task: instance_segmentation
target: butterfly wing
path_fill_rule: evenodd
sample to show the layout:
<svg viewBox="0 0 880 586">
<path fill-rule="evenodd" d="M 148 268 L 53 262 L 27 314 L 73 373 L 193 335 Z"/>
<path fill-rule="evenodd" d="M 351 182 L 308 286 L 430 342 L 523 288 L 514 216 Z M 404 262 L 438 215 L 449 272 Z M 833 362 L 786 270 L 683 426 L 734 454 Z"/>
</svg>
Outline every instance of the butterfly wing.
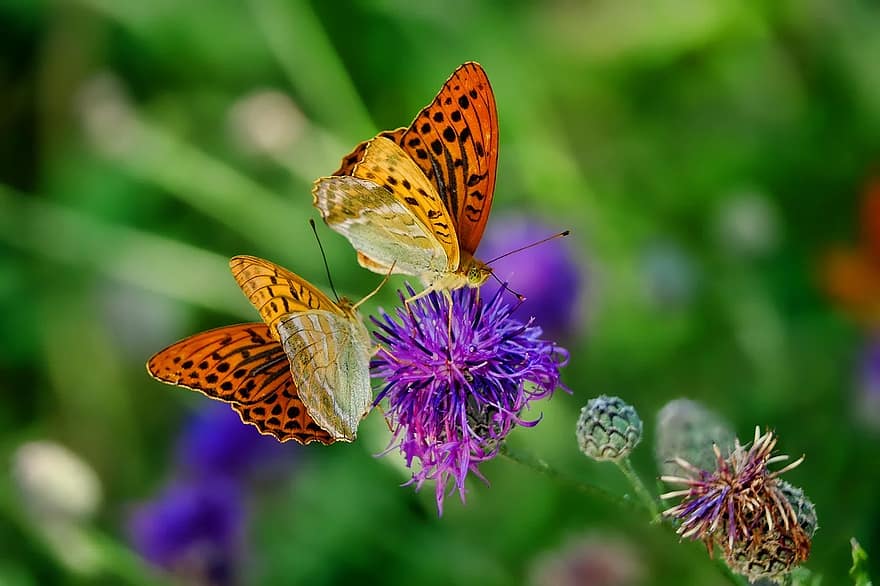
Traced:
<svg viewBox="0 0 880 586">
<path fill-rule="evenodd" d="M 230 269 L 238 285 L 269 327 L 272 338 L 280 340 L 277 329 L 279 321 L 292 312 L 306 311 L 317 309 L 339 312 L 338 306 L 323 293 L 302 278 L 288 270 L 269 261 L 256 257 L 243 255 L 234 257 L 230 261 Z"/>
<path fill-rule="evenodd" d="M 379 137 L 367 143 L 360 162 L 351 169 L 352 176 L 319 178 L 313 190 L 314 204 L 330 227 L 347 237 L 358 252 L 362 266 L 381 273 L 393 265 L 396 272 L 417 275 L 452 272 L 458 267 L 460 259 L 456 235 L 450 218 L 432 185 L 413 161 L 397 144 L 385 138 Z"/>
<path fill-rule="evenodd" d="M 281 343 L 290 363 L 290 370 L 300 398 L 315 422 L 337 440 L 354 441 L 357 425 L 370 408 L 372 397 L 369 375 L 369 337 L 363 324 L 353 312 L 345 311 L 305 280 L 291 272 L 266 260 L 250 256 L 236 256 L 229 263 L 237 282 L 269 326 L 269 330 Z"/>
<path fill-rule="evenodd" d="M 280 343 L 271 338 L 267 325 L 260 323 L 227 326 L 200 333 L 178 342 L 154 355 L 147 363 L 148 373 L 160 381 L 198 391 L 210 397 L 231 403 L 244 422 L 256 426 L 262 433 L 274 436 L 282 442 L 291 439 L 304 444 L 313 441 L 329 444 L 335 440 L 312 420 L 299 397 L 291 374 L 289 361 Z"/>
<path fill-rule="evenodd" d="M 459 67 L 447 81 L 433 101 L 417 115 L 412 124 L 402 133 L 392 132 L 401 148 L 409 154 L 435 186 L 453 221 L 461 249 L 473 255 L 481 239 L 490 211 L 494 192 L 498 151 L 498 129 L 496 105 L 493 92 L 485 72 L 478 63 L 468 62 Z"/>
<path fill-rule="evenodd" d="M 310 414 L 321 427 L 330 431 L 337 440 L 354 441 L 360 420 L 368 413 L 372 403 L 372 392 L 369 375 L 369 341 L 367 332 L 362 323 L 333 312 L 323 311 L 310 311 L 304 313 L 292 314 L 280 322 L 278 327 L 282 338 L 284 347 L 291 361 L 292 371 L 303 401 L 309 408 Z"/>
<path fill-rule="evenodd" d="M 353 150 L 353 151 L 344 157 L 339 168 L 331 175 L 338 176 L 351 175 L 354 168 L 361 160 L 368 144 L 372 139 L 359 143 Z M 404 127 L 389 131 L 384 131 L 379 133 L 378 137 L 384 137 L 398 144 L 401 137 L 408 129 Z"/>
</svg>

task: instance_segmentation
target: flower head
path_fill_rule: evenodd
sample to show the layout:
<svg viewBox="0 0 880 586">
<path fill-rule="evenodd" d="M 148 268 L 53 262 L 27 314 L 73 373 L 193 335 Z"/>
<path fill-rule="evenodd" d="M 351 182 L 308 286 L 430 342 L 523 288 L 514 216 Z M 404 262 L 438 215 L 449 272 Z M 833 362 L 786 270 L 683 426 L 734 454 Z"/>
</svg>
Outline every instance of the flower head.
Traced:
<svg viewBox="0 0 880 586">
<path fill-rule="evenodd" d="M 240 494 L 234 483 L 219 480 L 212 483 L 172 484 L 155 500 L 142 504 L 135 509 L 129 519 L 129 535 L 134 548 L 150 562 L 182 578 L 198 583 L 222 585 L 235 583 L 236 560 L 240 558 L 244 518 Z"/>
<path fill-rule="evenodd" d="M 582 409 L 576 428 L 576 434 L 581 451 L 587 456 L 598 461 L 616 461 L 627 457 L 642 439 L 642 422 L 634 408 L 618 397 L 602 395 L 589 401 Z"/>
<path fill-rule="evenodd" d="M 193 415 L 184 429 L 177 445 L 177 459 L 180 467 L 186 475 L 204 479 L 214 478 L 245 479 L 260 469 L 281 461 L 289 453 L 284 446 L 270 437 L 260 434 L 254 427 L 244 424 L 236 413 L 223 404 L 210 402 L 206 407 Z"/>
<path fill-rule="evenodd" d="M 867 341 L 861 355 L 859 367 L 855 408 L 857 417 L 868 426 L 874 428 L 880 428 L 880 337 L 876 334 Z"/>
<path fill-rule="evenodd" d="M 801 489 L 779 480 L 777 496 L 782 497 L 795 513 L 797 524 L 791 527 L 779 522 L 779 516 L 764 517 L 756 523 L 754 537 L 749 540 L 741 540 L 723 548 L 724 558 L 730 568 L 753 582 L 763 579 L 782 584 L 786 575 L 797 565 L 803 562 L 809 553 L 810 541 L 817 528 L 817 519 L 814 506 Z"/>
<path fill-rule="evenodd" d="M 815 531 L 815 511 L 810 521 L 806 520 L 804 511 L 813 507 L 802 507 L 778 476 L 802 463 L 803 457 L 779 470 L 771 471 L 768 465 L 787 459 L 787 455 L 772 456 L 777 441 L 771 431 L 761 435 L 756 428 L 755 439 L 748 449 L 737 442 L 729 457 L 724 458 L 716 445 L 716 470 L 712 472 L 700 469 L 680 458 L 675 462 L 687 471 L 688 477 L 662 476 L 664 482 L 686 485 L 685 489 L 661 495 L 663 499 L 683 497 L 679 504 L 665 511 L 664 515 L 676 518 L 681 523 L 677 531 L 682 537 L 705 540 L 707 545 L 720 544 L 728 561 L 739 560 L 731 567 L 738 571 L 748 567 L 751 577 L 759 577 L 758 567 L 771 567 L 773 572 L 788 571 L 809 556 L 811 532 L 804 528 L 810 525 Z M 783 550 L 786 561 L 783 569 L 778 555 Z M 769 566 L 764 565 L 770 555 L 774 558 Z"/>
<path fill-rule="evenodd" d="M 577 334 L 581 323 L 579 302 L 584 281 L 585 270 L 576 261 L 569 240 L 558 238 L 498 260 L 491 265 L 495 275 L 505 282 L 513 289 L 527 298 L 517 310 L 517 315 L 534 317 L 536 321 L 548 335 L 555 338 Z M 559 229 L 524 216 L 507 216 L 493 219 L 482 240 L 479 250 L 480 259 L 488 260 L 536 242 L 551 235 Z M 492 278 L 483 288 L 483 292 L 492 294 L 500 288 L 500 283 Z"/>
<path fill-rule="evenodd" d="M 465 479 L 469 471 L 480 477 L 478 465 L 498 454 L 500 443 L 516 425 L 533 426 L 538 420 L 523 420 L 522 413 L 531 402 L 551 395 L 560 384 L 560 368 L 567 360 L 567 352 L 552 342 L 541 339 L 541 329 L 528 323 L 524 324 L 511 317 L 512 308 L 503 302 L 502 291 L 484 300 L 478 289 L 461 289 L 448 295 L 433 292 L 398 309 L 395 318 L 384 312 L 372 321 L 380 328 L 374 335 L 384 346 L 373 361 L 373 376 L 383 378 L 385 385 L 375 402 L 388 398 L 389 406 L 386 415 L 395 435 L 391 444 L 400 448 L 410 468 L 418 459 L 419 469 L 413 472 L 412 482 L 419 488 L 427 480 L 436 480 L 437 508 L 441 511 L 448 481 L 452 479 L 463 500 Z"/>
<path fill-rule="evenodd" d="M 632 544 L 619 537 L 598 533 L 572 537 L 562 546 L 541 555 L 533 562 L 530 570 L 528 583 L 532 586 L 630 586 L 644 583 L 645 571 L 639 552 Z"/>
<path fill-rule="evenodd" d="M 712 469 L 717 461 L 712 449 L 713 444 L 717 445 L 723 457 L 728 457 L 734 445 L 735 435 L 730 424 L 723 417 L 696 401 L 680 398 L 666 403 L 657 414 L 654 446 L 656 462 L 663 474 L 675 476 L 687 473 L 687 470 L 675 463 L 679 457 L 698 469 Z"/>
<path fill-rule="evenodd" d="M 101 483 L 94 469 L 79 456 L 63 445 L 46 440 L 25 443 L 16 449 L 13 456 L 12 476 L 30 513 L 42 520 L 82 521 L 94 515 L 98 509 L 102 498 Z"/>
</svg>

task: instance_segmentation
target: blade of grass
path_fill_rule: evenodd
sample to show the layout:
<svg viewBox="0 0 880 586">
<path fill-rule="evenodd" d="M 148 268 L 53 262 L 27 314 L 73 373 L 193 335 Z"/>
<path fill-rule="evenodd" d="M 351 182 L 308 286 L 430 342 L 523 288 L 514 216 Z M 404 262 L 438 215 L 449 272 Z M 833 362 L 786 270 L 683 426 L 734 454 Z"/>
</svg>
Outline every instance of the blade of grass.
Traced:
<svg viewBox="0 0 880 586">
<path fill-rule="evenodd" d="M 250 316 L 246 301 L 241 297 L 228 274 L 228 260 L 223 256 L 185 244 L 130 228 L 106 224 L 83 214 L 19 194 L 7 186 L 0 184 L 0 239 L 10 245 L 69 265 L 94 271 L 124 282 L 201 307 L 244 317 Z"/>
</svg>

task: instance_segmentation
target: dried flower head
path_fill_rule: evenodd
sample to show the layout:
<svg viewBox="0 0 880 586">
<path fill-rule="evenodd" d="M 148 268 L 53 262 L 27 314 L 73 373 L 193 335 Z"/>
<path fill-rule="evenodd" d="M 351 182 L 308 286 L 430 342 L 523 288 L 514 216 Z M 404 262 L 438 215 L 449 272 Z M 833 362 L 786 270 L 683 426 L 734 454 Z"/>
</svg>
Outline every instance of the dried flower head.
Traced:
<svg viewBox="0 0 880 586">
<path fill-rule="evenodd" d="M 809 554 L 811 534 L 801 524 L 805 509 L 790 499 L 779 476 L 803 462 L 803 456 L 780 470 L 771 471 L 768 465 L 788 459 L 785 455 L 772 455 L 777 442 L 772 432 L 762 434 L 756 427 L 755 438 L 750 447 L 741 446 L 738 441 L 729 457 L 725 458 L 715 445 L 716 467 L 714 473 L 700 469 L 678 457 L 674 460 L 689 476 L 662 476 L 662 480 L 668 483 L 684 485 L 688 488 L 660 495 L 665 499 L 683 497 L 679 504 L 665 511 L 664 515 L 677 519 L 681 523 L 677 531 L 682 537 L 704 540 L 711 551 L 714 544 L 720 545 L 732 568 L 753 578 L 774 576 L 787 572 L 805 560 Z"/>
<path fill-rule="evenodd" d="M 797 520 L 797 528 L 789 528 L 777 518 L 761 519 L 755 529 L 755 538 L 735 542 L 732 547 L 723 546 L 724 561 L 736 572 L 747 577 L 752 582 L 763 579 L 773 582 L 781 582 L 793 568 L 804 561 L 809 553 L 810 541 L 817 528 L 817 520 L 814 506 L 801 489 L 793 486 L 785 481 L 778 480 L 778 492 L 793 509 Z"/>
<path fill-rule="evenodd" d="M 375 403 L 388 398 L 386 416 L 394 432 L 391 447 L 399 447 L 409 467 L 419 462 L 411 481 L 419 488 L 427 480 L 436 480 L 436 500 L 441 513 L 448 480 L 452 480 L 464 500 L 464 480 L 470 471 L 482 479 L 477 466 L 498 453 L 500 443 L 516 425 L 533 426 L 538 420 L 523 420 L 522 413 L 532 401 L 550 396 L 560 384 L 560 368 L 567 360 L 567 352 L 552 342 L 541 339 L 541 329 L 530 322 L 524 324 L 511 317 L 512 308 L 502 301 L 503 290 L 484 301 L 478 289 L 462 289 L 447 295 L 433 292 L 398 309 L 395 318 L 384 312 L 372 319 L 379 329 L 374 335 L 383 346 L 372 363 L 373 376 L 385 379 L 385 384 Z"/>
</svg>

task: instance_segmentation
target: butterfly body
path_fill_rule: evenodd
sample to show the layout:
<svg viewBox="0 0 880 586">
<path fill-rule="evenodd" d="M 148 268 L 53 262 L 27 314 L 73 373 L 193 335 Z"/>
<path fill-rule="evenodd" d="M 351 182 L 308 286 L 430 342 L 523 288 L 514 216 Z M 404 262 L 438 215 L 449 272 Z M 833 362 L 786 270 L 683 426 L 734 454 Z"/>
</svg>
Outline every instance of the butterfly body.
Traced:
<svg viewBox="0 0 880 586">
<path fill-rule="evenodd" d="M 421 111 L 410 127 L 381 133 L 376 137 L 357 146 L 334 175 L 317 180 L 313 190 L 314 204 L 330 227 L 346 237 L 357 251 L 359 263 L 373 272 L 410 274 L 419 277 L 427 289 L 448 291 L 467 286 L 477 287 L 488 279 L 491 269 L 473 256 L 489 215 L 494 190 L 498 136 L 494 96 L 482 67 L 475 63 L 466 63 L 456 70 L 431 104 Z"/>
<path fill-rule="evenodd" d="M 370 344 L 369 335 L 354 306 L 345 299 L 335 302 L 302 278 L 269 261 L 252 256 L 236 256 L 229 262 L 232 273 L 242 290 L 260 314 L 264 323 L 229 326 L 191 336 L 157 353 L 146 365 L 149 373 L 160 381 L 192 389 L 230 404 L 241 416 L 243 421 L 282 441 L 292 439 L 300 443 L 354 441 L 360 420 L 369 412 L 373 400 L 369 374 Z"/>
</svg>

